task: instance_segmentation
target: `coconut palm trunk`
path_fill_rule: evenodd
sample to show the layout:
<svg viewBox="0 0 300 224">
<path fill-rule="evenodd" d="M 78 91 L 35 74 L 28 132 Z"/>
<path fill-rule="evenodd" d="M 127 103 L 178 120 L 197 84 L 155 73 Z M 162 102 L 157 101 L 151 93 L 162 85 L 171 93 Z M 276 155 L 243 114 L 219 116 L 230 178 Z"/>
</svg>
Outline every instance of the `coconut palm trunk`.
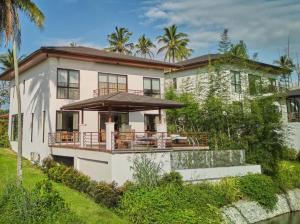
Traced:
<svg viewBox="0 0 300 224">
<path fill-rule="evenodd" d="M 17 183 L 20 184 L 22 183 L 22 124 L 21 105 L 21 98 L 19 82 L 19 75 L 17 55 L 17 44 L 14 38 L 13 40 L 13 50 L 14 66 L 15 84 L 16 88 L 17 104 L 17 111 L 18 117 L 17 115 L 18 123 L 18 140 L 17 159 Z"/>
</svg>

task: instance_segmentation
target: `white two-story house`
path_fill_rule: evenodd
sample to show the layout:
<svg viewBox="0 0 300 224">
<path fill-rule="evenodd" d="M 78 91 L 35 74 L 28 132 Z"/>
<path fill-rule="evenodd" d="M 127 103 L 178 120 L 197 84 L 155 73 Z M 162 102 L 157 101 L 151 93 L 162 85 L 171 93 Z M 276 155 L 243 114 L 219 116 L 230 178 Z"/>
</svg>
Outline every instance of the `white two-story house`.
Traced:
<svg viewBox="0 0 300 224">
<path fill-rule="evenodd" d="M 219 86 L 224 96 L 231 102 L 238 104 L 246 97 L 250 99 L 259 95 L 267 95 L 273 93 L 279 89 L 283 89 L 287 90 L 289 86 L 286 80 L 282 80 L 282 74 L 285 74 L 287 71 L 277 66 L 251 60 L 241 60 L 237 58 L 231 58 L 229 62 L 219 54 L 209 54 L 176 63 L 181 67 L 166 73 L 166 81 L 167 85 L 172 85 L 179 92 L 184 91 L 194 93 L 200 102 L 205 99 L 209 91 L 212 77 L 219 82 Z M 283 123 L 286 129 L 287 143 L 296 150 L 300 150 L 300 143 L 299 139 L 300 133 L 300 118 L 299 110 L 300 106 L 299 95 L 299 86 L 298 89 L 294 89 L 288 92 L 287 100 L 279 100 L 278 107 L 282 114 Z"/>
<path fill-rule="evenodd" d="M 17 152 L 17 139 L 22 137 L 23 144 L 23 156 L 33 161 L 39 162 L 50 155 L 56 160 L 72 166 L 83 173 L 89 175 L 92 179 L 110 182 L 115 181 L 120 184 L 132 178 L 133 171 L 131 167 L 135 158 L 143 154 L 149 156 L 160 165 L 163 172 L 174 170 L 180 172 L 185 180 L 189 181 L 205 179 L 215 179 L 226 176 L 244 175 L 249 172 L 260 172 L 260 166 L 245 166 L 245 157 L 243 151 L 228 151 L 222 155 L 226 165 L 213 161 L 218 152 L 208 152 L 208 141 L 206 133 L 197 133 L 190 136 L 186 133 L 167 133 L 166 115 L 164 109 L 174 109 L 182 107 L 181 103 L 170 101 L 164 99 L 165 83 L 167 72 L 173 71 L 178 83 L 183 75 L 182 64 L 175 64 L 109 52 L 91 48 L 79 47 L 43 47 L 34 52 L 19 63 L 22 119 L 22 136 L 18 135 L 17 128 L 18 124 L 16 91 L 13 68 L 1 74 L 0 79 L 10 81 L 9 136 L 12 149 Z"/>
</svg>

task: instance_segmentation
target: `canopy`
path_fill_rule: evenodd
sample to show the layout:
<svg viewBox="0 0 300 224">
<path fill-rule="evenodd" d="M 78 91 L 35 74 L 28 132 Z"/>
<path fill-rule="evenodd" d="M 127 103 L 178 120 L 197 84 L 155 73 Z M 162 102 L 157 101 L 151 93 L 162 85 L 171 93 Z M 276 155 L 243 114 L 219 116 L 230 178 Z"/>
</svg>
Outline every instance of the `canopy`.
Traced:
<svg viewBox="0 0 300 224">
<path fill-rule="evenodd" d="M 61 107 L 62 110 L 74 110 L 97 111 L 107 111 L 126 112 L 145 111 L 149 110 L 166 109 L 173 109 L 180 108 L 184 106 L 182 103 L 174 102 L 176 101 L 165 100 L 148 96 L 140 95 L 124 92 L 117 92 L 119 93 L 114 93 L 84 100 L 69 104 Z"/>
</svg>

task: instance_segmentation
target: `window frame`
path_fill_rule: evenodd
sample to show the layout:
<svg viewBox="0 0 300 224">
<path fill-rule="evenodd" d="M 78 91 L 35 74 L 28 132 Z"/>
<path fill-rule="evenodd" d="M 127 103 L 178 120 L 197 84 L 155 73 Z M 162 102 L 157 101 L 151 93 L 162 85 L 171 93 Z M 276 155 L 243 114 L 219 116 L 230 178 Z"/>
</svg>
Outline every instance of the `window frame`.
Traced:
<svg viewBox="0 0 300 224">
<path fill-rule="evenodd" d="M 149 96 L 154 97 L 157 95 L 158 95 L 160 99 L 161 97 L 161 82 L 160 78 L 144 77 L 143 78 L 143 93 L 145 96 Z M 151 94 L 149 95 L 145 94 L 145 79 L 147 79 L 151 80 Z M 153 93 L 153 83 L 152 85 L 153 80 L 158 80 L 159 82 L 159 94 L 157 94 Z"/>
<path fill-rule="evenodd" d="M 78 130 L 75 130 L 75 132 L 79 132 L 80 120 L 79 115 L 80 117 L 79 111 L 75 111 L 71 110 L 69 111 L 65 111 L 57 110 L 56 113 L 56 117 L 55 128 L 56 132 L 58 132 L 67 131 L 62 129 L 57 129 L 57 125 L 58 119 L 57 120 L 58 116 L 58 113 L 64 113 L 64 112 L 68 113 L 72 112 L 70 113 L 76 113 L 78 114 L 77 118 L 78 116 L 78 122 L 77 120 L 78 124 Z M 74 133 L 74 130 L 73 131 Z"/>
<path fill-rule="evenodd" d="M 128 75 L 122 74 L 112 73 L 102 72 L 98 72 L 98 91 L 100 91 L 100 75 L 105 75 L 106 77 L 106 82 L 102 82 L 102 83 L 106 83 L 107 94 L 110 94 L 110 90 L 109 85 L 110 84 L 109 80 L 109 76 L 115 76 L 117 77 L 117 81 L 116 85 L 117 85 L 116 91 L 119 92 L 119 77 L 125 77 L 126 81 L 126 87 L 125 92 L 128 92 Z"/>
<path fill-rule="evenodd" d="M 252 74 L 248 74 L 248 79 L 249 90 L 249 94 L 252 96 L 254 96 L 262 93 L 263 87 L 262 77 L 258 75 Z M 254 81 L 255 87 L 254 85 L 255 89 L 255 92 L 251 92 L 250 78 L 249 77 L 252 76 L 253 78 L 257 78 Z M 258 80 L 259 78 L 259 86 L 256 85 L 256 80 Z"/>
<path fill-rule="evenodd" d="M 241 93 L 242 91 L 241 73 L 240 71 L 236 71 L 232 70 L 231 69 L 230 74 L 231 87 L 234 88 L 234 93 Z M 234 83 L 232 80 L 232 75 L 234 75 Z M 237 74 L 239 78 L 238 77 L 239 82 L 237 82 Z M 238 87 L 239 89 L 236 88 Z"/>
<path fill-rule="evenodd" d="M 57 74 L 56 79 L 57 77 L 56 83 L 56 87 L 57 89 L 56 94 L 56 98 L 59 99 L 64 99 L 79 100 L 80 98 L 80 80 L 81 82 L 80 75 L 80 70 L 71 69 L 61 68 L 57 68 Z M 58 74 L 59 70 L 63 70 L 67 71 L 67 85 L 68 85 L 67 87 L 61 86 L 59 86 L 58 78 L 59 72 Z M 76 87 L 72 87 L 68 86 L 70 85 L 69 79 L 70 81 L 70 77 L 69 72 L 72 71 L 78 72 L 78 87 L 74 88 Z M 78 89 L 78 98 L 74 99 L 69 97 L 70 93 L 69 95 L 69 89 Z M 67 96 L 66 98 L 62 98 L 58 97 L 58 92 L 60 88 L 66 89 L 68 90 L 67 92 Z"/>
</svg>

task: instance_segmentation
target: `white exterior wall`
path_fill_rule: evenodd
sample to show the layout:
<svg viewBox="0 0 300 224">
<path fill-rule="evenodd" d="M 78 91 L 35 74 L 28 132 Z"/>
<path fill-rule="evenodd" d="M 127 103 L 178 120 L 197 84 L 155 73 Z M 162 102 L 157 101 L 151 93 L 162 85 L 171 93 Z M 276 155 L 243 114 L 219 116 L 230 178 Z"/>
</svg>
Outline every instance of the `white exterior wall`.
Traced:
<svg viewBox="0 0 300 224">
<path fill-rule="evenodd" d="M 79 70 L 80 74 L 80 100 L 88 99 L 93 97 L 93 90 L 98 89 L 98 72 L 127 75 L 128 89 L 139 90 L 143 90 L 143 77 L 160 78 L 161 90 L 161 94 L 164 95 L 164 75 L 162 70 L 140 68 L 118 65 L 105 64 L 58 58 L 48 58 L 48 59 L 24 72 L 20 76 L 20 87 L 22 103 L 22 112 L 24 117 L 23 126 L 23 157 L 30 159 L 30 153 L 33 152 L 40 154 L 40 159 L 47 157 L 50 153 L 50 149 L 48 146 L 48 133 L 56 132 L 56 112 L 64 105 L 77 101 L 79 100 L 61 99 L 56 99 L 57 89 L 57 68 Z M 94 132 L 98 132 L 98 112 L 93 112 L 85 111 L 83 125 L 81 121 L 81 112 L 79 112 L 79 123 L 80 133 L 85 131 Z M 129 113 L 129 123 L 135 131 L 144 132 L 144 113 L 158 114 L 158 111 L 148 111 L 146 112 L 139 112 Z M 14 79 L 11 82 L 10 106 L 9 129 L 9 137 L 11 134 L 11 116 L 17 114 L 16 91 L 13 95 Z M 31 128 L 31 114 L 34 113 L 33 142 L 30 142 Z M 45 112 L 45 130 L 44 143 L 42 139 L 43 130 L 42 125 L 42 116 L 44 110 Z M 17 142 L 11 140 L 12 149 L 17 151 Z M 25 80 L 25 94 L 23 94 L 23 80 Z"/>
</svg>

